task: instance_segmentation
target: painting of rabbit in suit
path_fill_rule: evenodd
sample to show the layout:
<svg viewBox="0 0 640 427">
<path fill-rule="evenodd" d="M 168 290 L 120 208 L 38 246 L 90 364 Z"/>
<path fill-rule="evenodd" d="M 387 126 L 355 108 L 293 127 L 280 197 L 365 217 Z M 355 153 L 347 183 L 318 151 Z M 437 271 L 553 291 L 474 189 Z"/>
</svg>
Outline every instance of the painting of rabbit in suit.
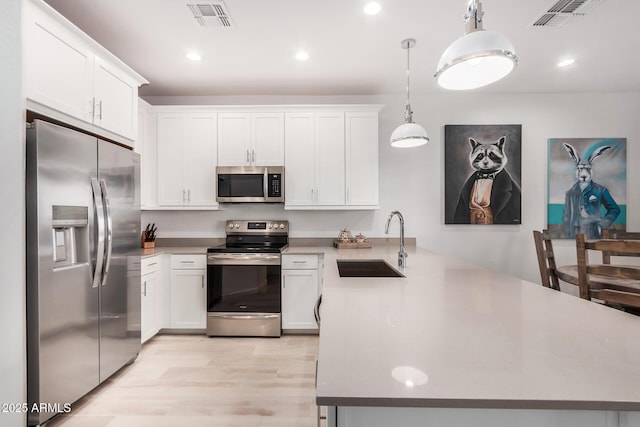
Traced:
<svg viewBox="0 0 640 427">
<path fill-rule="evenodd" d="M 548 172 L 548 207 L 547 211 L 548 225 L 552 238 L 566 238 L 573 239 L 577 233 L 584 233 L 588 239 L 599 239 L 603 230 L 625 231 L 626 227 L 626 159 L 627 155 L 625 138 L 554 138 L 548 140 L 549 163 Z"/>
<path fill-rule="evenodd" d="M 521 125 L 445 125 L 445 224 L 468 224 L 481 225 L 504 224 L 521 224 Z"/>
</svg>

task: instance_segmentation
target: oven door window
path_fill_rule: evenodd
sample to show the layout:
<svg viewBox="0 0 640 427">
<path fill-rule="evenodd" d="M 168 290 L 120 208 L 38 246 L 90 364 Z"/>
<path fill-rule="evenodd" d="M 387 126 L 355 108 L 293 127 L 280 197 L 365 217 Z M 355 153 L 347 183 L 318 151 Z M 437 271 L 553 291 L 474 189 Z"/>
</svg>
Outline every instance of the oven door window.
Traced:
<svg viewBox="0 0 640 427">
<path fill-rule="evenodd" d="M 207 308 L 209 312 L 230 312 L 237 313 L 241 312 L 254 313 L 279 313 L 281 308 L 281 267 L 277 265 L 208 265 L 208 277 Z"/>
<path fill-rule="evenodd" d="M 264 174 L 218 174 L 218 197 L 264 197 Z"/>
</svg>

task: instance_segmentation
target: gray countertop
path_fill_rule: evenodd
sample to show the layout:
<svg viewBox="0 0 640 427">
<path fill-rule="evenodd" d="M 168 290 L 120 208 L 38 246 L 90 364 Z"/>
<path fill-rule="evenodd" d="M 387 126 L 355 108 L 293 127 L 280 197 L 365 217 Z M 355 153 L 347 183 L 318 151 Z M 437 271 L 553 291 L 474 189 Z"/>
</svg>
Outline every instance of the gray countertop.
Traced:
<svg viewBox="0 0 640 427">
<path fill-rule="evenodd" d="M 562 409 L 640 410 L 640 318 L 522 280 L 420 249 L 410 248 L 405 278 L 339 278 L 335 259 L 382 258 L 395 266 L 397 261 L 397 246 L 384 246 L 366 250 L 339 250 L 324 248 L 323 296 L 317 381 L 317 401 L 318 405 L 351 406 Z M 308 248 L 312 252 L 323 248 Z"/>
<path fill-rule="evenodd" d="M 199 254 L 206 255 L 208 247 L 188 246 L 161 246 L 163 247 L 158 247 L 146 249 L 141 249 L 141 257 L 144 258 L 157 255 L 168 254 Z"/>
</svg>

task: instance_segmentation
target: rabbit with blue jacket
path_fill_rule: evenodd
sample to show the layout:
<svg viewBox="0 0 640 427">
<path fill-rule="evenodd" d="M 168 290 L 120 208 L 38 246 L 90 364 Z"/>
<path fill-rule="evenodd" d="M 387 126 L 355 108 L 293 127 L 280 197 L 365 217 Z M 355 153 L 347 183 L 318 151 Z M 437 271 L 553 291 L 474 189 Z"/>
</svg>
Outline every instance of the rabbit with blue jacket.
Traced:
<svg viewBox="0 0 640 427">
<path fill-rule="evenodd" d="M 581 158 L 574 147 L 567 143 L 563 143 L 564 147 L 576 163 L 576 174 L 577 182 L 566 192 L 563 216 L 563 225 L 568 238 L 574 238 L 577 233 L 584 233 L 587 239 L 599 239 L 601 235 L 601 229 L 609 229 L 620 213 L 620 209 L 607 188 L 594 182 L 592 178 L 592 162 L 613 147 L 603 146 L 596 148 L 586 160 Z M 603 217 L 601 211 L 603 205 L 606 211 Z"/>
</svg>

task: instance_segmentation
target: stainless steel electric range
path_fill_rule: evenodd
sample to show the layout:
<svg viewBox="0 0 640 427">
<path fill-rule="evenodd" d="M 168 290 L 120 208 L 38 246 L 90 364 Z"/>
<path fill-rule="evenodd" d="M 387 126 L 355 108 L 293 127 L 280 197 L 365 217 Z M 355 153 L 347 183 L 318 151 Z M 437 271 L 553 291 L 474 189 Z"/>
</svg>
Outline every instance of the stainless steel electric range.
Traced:
<svg viewBox="0 0 640 427">
<path fill-rule="evenodd" d="M 288 245 L 289 222 L 271 220 L 263 221 L 229 220 L 226 224 L 226 245 L 208 249 L 207 264 L 207 327 L 206 332 L 208 336 L 256 336 L 279 337 L 281 332 L 281 250 Z"/>
</svg>

